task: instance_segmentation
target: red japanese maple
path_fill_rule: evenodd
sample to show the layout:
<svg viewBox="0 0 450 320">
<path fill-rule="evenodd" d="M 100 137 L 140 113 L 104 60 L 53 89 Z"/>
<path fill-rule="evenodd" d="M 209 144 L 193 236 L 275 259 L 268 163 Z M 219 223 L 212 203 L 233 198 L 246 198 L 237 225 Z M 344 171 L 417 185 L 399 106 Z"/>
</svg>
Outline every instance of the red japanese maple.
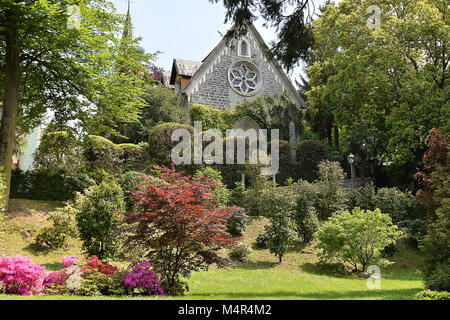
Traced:
<svg viewBox="0 0 450 320">
<path fill-rule="evenodd" d="M 225 231 L 225 221 L 239 211 L 235 208 L 219 208 L 219 203 L 214 199 L 213 188 L 217 186 L 216 180 L 202 177 L 187 177 L 176 171 L 173 167 L 170 169 L 162 167 L 160 179 L 149 179 L 133 194 L 137 204 L 134 211 L 125 214 L 123 231 L 126 235 L 125 245 L 131 248 L 139 247 L 148 250 L 147 257 L 157 271 L 164 273 L 164 287 L 166 293 L 177 294 L 184 292 L 185 283 L 181 282 L 181 277 L 189 277 L 191 272 L 206 269 L 213 263 L 223 266 L 229 261 L 220 257 L 217 251 L 232 242 L 232 236 Z"/>
</svg>

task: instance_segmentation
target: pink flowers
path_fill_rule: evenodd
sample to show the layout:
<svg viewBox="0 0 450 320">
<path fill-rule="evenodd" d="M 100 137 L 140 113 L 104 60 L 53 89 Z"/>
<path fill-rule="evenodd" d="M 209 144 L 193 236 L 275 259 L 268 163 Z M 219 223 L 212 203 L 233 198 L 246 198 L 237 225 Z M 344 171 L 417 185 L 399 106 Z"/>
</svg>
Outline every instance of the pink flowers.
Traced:
<svg viewBox="0 0 450 320">
<path fill-rule="evenodd" d="M 145 295 L 149 295 L 164 296 L 164 291 L 162 288 L 160 280 L 158 276 L 155 272 L 151 270 L 151 266 L 149 262 L 140 262 L 138 266 L 131 269 L 133 270 L 127 274 L 124 282 L 126 287 L 137 289 L 137 292 Z"/>
<path fill-rule="evenodd" d="M 29 257 L 13 256 L 12 258 L 6 257 L 0 258 L 0 283 L 2 283 L 2 291 L 8 294 L 31 295 L 39 294 L 43 291 L 44 287 L 43 283 L 45 278 L 45 267 L 33 263 Z"/>
<path fill-rule="evenodd" d="M 76 255 L 71 255 L 73 256 L 63 256 L 62 259 L 62 264 L 64 268 L 69 267 L 70 267 L 77 264 L 80 260 L 78 259 Z"/>
</svg>

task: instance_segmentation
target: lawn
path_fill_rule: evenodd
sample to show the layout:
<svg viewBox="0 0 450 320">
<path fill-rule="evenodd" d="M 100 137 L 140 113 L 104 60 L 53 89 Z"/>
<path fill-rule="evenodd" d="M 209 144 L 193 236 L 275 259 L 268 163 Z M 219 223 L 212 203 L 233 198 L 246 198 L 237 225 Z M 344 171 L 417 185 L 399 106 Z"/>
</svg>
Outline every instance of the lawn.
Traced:
<svg viewBox="0 0 450 320">
<path fill-rule="evenodd" d="M 196 272 L 188 281 L 191 290 L 183 299 L 213 300 L 218 299 L 250 299 L 254 300 L 269 299 L 379 299 L 399 300 L 413 299 L 416 293 L 423 290 L 423 283 L 418 270 L 421 264 L 421 256 L 419 251 L 403 243 L 393 259 L 394 264 L 382 270 L 381 290 L 371 290 L 367 289 L 367 280 L 349 274 L 337 266 L 323 266 L 318 264 L 317 251 L 313 246 L 304 246 L 299 244 L 288 253 L 281 264 L 277 263 L 277 259 L 266 250 L 254 249 L 246 261 L 238 264 L 235 268 L 223 269 L 212 268 L 206 272 Z M 80 254 L 80 242 L 72 241 L 69 247 L 61 251 L 44 254 L 35 253 L 30 247 L 32 240 L 24 238 L 23 231 L 32 230 L 36 232 L 45 225 L 45 215 L 56 207 L 58 203 L 47 203 L 31 201 L 13 200 L 7 223 L 7 233 L 0 235 L 0 256 L 10 256 L 14 254 L 28 255 L 36 263 L 46 265 L 49 270 L 57 270 L 60 266 L 61 255 L 70 254 Z M 264 229 L 265 220 L 261 218 L 252 218 L 244 235 L 245 241 L 253 243 L 258 234 Z M 91 299 L 80 297 L 22 297 L 0 296 L 0 299 Z"/>
</svg>

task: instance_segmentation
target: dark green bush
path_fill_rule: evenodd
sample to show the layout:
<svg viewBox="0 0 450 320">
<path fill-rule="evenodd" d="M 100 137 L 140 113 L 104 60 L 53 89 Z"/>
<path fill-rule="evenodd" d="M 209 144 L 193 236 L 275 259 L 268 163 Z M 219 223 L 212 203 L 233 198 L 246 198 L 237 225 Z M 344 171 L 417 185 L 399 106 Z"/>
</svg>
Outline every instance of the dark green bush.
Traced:
<svg viewBox="0 0 450 320">
<path fill-rule="evenodd" d="M 198 104 L 195 104 L 190 107 L 189 111 L 192 125 L 196 121 L 202 122 L 203 131 L 206 131 L 210 129 L 216 129 L 221 130 L 222 134 L 226 134 L 226 130 L 232 129 L 237 119 L 235 115 L 232 111 L 228 110 L 224 111 L 217 109 Z"/>
<path fill-rule="evenodd" d="M 235 237 L 237 236 L 241 236 L 246 229 L 247 219 L 247 215 L 241 210 L 239 213 L 227 219 L 226 229 L 231 235 Z"/>
<path fill-rule="evenodd" d="M 148 154 L 148 150 L 144 149 L 144 147 L 139 145 L 131 144 L 120 144 L 116 146 L 120 151 L 120 166 L 123 171 L 141 170 L 145 169 L 149 159 Z"/>
<path fill-rule="evenodd" d="M 118 180 L 118 183 L 124 194 L 124 198 L 127 212 L 131 210 L 135 206 L 135 201 L 133 196 L 131 192 L 138 190 L 138 186 L 143 184 L 145 179 L 145 175 L 140 172 L 130 171 L 121 175 Z"/>
<path fill-rule="evenodd" d="M 164 123 L 154 128 L 150 134 L 149 141 L 149 145 L 150 155 L 153 160 L 159 165 L 164 165 L 168 166 L 172 164 L 171 156 L 172 150 L 179 142 L 172 142 L 171 137 L 173 132 L 178 129 L 185 129 L 189 131 L 191 135 L 191 138 L 193 138 L 193 127 L 184 124 L 172 123 Z"/>
<path fill-rule="evenodd" d="M 310 243 L 313 239 L 314 233 L 318 230 L 319 222 L 315 206 L 319 192 L 319 191 L 316 185 L 305 181 L 300 181 L 292 186 L 297 197 L 297 202 L 295 210 L 293 214 L 293 218 L 299 238 L 303 240 L 304 243 Z"/>
<path fill-rule="evenodd" d="M 409 213 L 412 208 L 412 196 L 406 194 L 402 192 L 396 188 L 380 188 L 377 192 L 374 198 L 374 206 L 382 211 L 382 212 L 390 215 L 394 224 L 398 224 L 401 222 L 409 219 Z"/>
<path fill-rule="evenodd" d="M 327 159 L 328 151 L 325 145 L 318 141 L 311 140 L 302 141 L 298 146 L 296 153 L 300 171 L 301 178 L 310 182 L 315 181 L 318 177 L 318 164 L 323 160 Z"/>
<path fill-rule="evenodd" d="M 109 172 L 115 173 L 120 171 L 120 157 L 122 153 L 121 149 L 111 141 L 105 138 L 100 136 L 89 135 L 83 140 L 84 154 L 89 166 L 89 169 L 93 170 L 98 169 L 103 169 Z"/>
<path fill-rule="evenodd" d="M 256 240 L 255 244 L 257 248 L 262 249 L 267 249 L 267 242 L 269 238 L 268 234 L 266 233 L 261 233 L 256 239 Z"/>
</svg>

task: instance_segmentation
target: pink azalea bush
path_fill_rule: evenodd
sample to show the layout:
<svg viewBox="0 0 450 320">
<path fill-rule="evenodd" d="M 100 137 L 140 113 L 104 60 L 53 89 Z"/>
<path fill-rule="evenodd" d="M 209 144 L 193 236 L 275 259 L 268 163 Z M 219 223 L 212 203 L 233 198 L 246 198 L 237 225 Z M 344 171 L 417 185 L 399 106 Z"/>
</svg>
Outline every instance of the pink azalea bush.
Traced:
<svg viewBox="0 0 450 320">
<path fill-rule="evenodd" d="M 46 276 L 44 267 L 33 263 L 31 259 L 27 257 L 17 256 L 10 257 L 0 257 L 0 281 L 3 292 L 7 294 L 32 295 L 40 294 L 43 291 L 44 287 L 43 283 Z"/>
<path fill-rule="evenodd" d="M 64 268 L 70 267 L 79 263 L 80 261 L 76 255 L 72 255 L 70 256 L 63 256 L 62 259 L 62 264 Z"/>
<path fill-rule="evenodd" d="M 156 273 L 151 270 L 151 266 L 149 262 L 140 262 L 137 267 L 132 268 L 132 271 L 127 274 L 124 282 L 126 287 L 134 289 L 134 293 L 146 295 L 165 296 L 164 291 L 162 287 L 160 279 Z"/>
</svg>

